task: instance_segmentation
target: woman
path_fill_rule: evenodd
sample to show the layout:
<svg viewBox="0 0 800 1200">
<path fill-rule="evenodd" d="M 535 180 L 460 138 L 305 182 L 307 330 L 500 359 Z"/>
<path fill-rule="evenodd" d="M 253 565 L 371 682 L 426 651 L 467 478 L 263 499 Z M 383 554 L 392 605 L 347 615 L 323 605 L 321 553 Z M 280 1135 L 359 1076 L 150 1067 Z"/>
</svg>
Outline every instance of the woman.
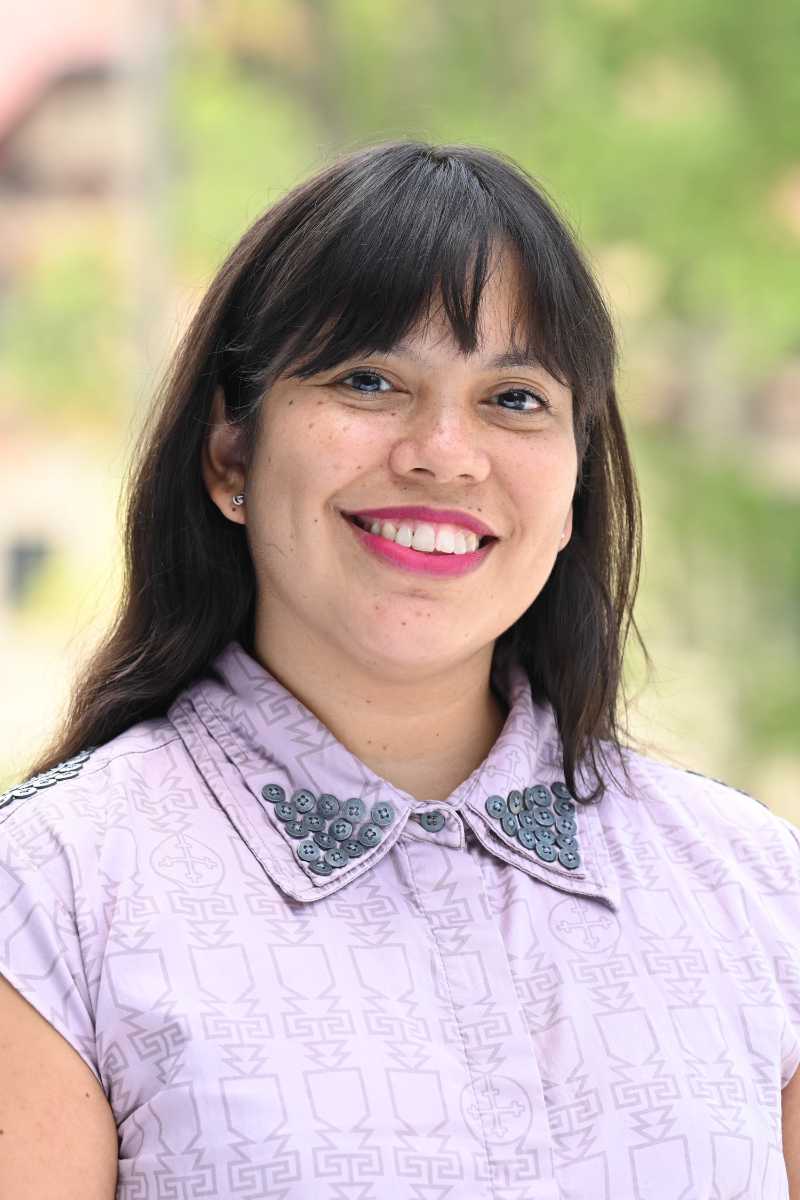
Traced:
<svg viewBox="0 0 800 1200">
<path fill-rule="evenodd" d="M 61 737 L 0 807 L 0 939 L 7 1054 L 2 1074 L 4 1195 L 149 1198 L 175 1196 L 466 1200 L 787 1197 L 798 1170 L 795 1072 L 800 1058 L 800 859 L 797 830 L 748 796 L 635 751 L 620 734 L 621 664 L 638 574 L 639 520 L 636 486 L 614 391 L 615 338 L 601 295 L 567 227 L 529 177 L 506 158 L 480 149 L 393 142 L 352 153 L 294 190 L 250 228 L 217 274 L 184 340 L 143 437 L 129 495 L 126 589 L 116 625 L 78 683 Z"/>
</svg>

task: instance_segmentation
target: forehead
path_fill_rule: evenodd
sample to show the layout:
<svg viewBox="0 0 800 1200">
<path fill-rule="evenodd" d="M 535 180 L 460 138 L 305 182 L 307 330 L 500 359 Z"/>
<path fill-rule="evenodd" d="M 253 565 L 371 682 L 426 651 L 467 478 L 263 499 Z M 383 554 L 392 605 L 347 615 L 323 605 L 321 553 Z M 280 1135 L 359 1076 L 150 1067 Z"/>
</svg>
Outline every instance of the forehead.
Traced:
<svg viewBox="0 0 800 1200">
<path fill-rule="evenodd" d="M 468 358 L 494 357 L 493 366 L 540 365 L 534 355 L 525 353 L 527 307 L 524 281 L 516 260 L 507 251 L 496 255 L 490 267 L 481 295 L 477 325 L 477 345 L 473 354 L 464 355 L 459 348 L 450 323 L 444 311 L 441 293 L 435 294 L 428 314 L 422 317 L 393 348 L 395 352 L 415 357 L 428 351 L 441 350 Z"/>
</svg>

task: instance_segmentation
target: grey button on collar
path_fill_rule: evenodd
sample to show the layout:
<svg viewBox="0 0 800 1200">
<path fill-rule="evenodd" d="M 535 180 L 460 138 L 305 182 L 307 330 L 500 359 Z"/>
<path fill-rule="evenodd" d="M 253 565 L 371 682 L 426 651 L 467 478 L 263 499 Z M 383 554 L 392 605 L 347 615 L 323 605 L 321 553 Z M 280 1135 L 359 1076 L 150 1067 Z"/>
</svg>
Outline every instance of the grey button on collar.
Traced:
<svg viewBox="0 0 800 1200">
<path fill-rule="evenodd" d="M 286 789 L 276 782 L 269 782 L 260 787 L 261 796 L 269 802 L 278 829 L 294 842 L 293 853 L 295 861 L 308 875 L 327 875 L 340 870 L 380 844 L 398 816 L 393 805 L 386 801 L 378 801 L 369 809 L 360 797 L 351 797 L 343 801 L 332 793 L 315 794 L 310 788 L 302 787 L 293 790 L 290 801 L 286 799 Z"/>
<path fill-rule="evenodd" d="M 445 815 L 439 810 L 430 810 L 415 815 L 423 829 L 434 833 L 438 832 L 444 827 L 446 820 Z"/>
<path fill-rule="evenodd" d="M 548 785 L 540 783 L 528 786 L 524 790 L 512 789 L 506 797 L 492 795 L 487 798 L 484 806 L 487 814 L 504 835 L 545 863 L 558 863 L 567 870 L 576 870 L 581 864 L 578 836 L 577 806 L 564 782 L 556 781 Z"/>
</svg>

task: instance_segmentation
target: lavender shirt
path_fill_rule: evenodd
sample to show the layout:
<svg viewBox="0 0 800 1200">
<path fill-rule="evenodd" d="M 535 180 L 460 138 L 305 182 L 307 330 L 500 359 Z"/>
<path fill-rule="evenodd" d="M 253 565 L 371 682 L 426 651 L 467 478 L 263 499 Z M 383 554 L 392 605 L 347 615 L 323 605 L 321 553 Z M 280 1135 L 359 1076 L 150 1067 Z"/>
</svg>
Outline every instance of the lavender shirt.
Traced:
<svg viewBox="0 0 800 1200">
<path fill-rule="evenodd" d="M 289 1200 L 783 1200 L 789 1196 L 781 1146 L 781 1090 L 800 1063 L 800 832 L 753 799 L 710 780 L 628 753 L 633 788 L 618 779 L 598 805 L 573 807 L 563 791 L 555 729 L 550 711 L 532 703 L 528 680 L 516 666 L 497 681 L 512 709 L 488 759 L 442 803 L 420 802 L 376 776 L 236 642 L 230 642 L 206 676 L 179 695 L 165 719 L 146 720 L 53 774 L 0 798 L 0 971 L 84 1058 L 108 1096 L 119 1130 L 118 1197 L 136 1200 L 212 1197 Z"/>
</svg>

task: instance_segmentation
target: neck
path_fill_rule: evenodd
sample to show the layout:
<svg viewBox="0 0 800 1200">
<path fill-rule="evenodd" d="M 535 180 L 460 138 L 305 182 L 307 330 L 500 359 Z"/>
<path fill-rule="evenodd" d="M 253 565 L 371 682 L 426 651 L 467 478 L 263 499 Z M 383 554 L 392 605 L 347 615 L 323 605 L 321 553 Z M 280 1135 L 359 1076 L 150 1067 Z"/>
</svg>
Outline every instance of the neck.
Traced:
<svg viewBox="0 0 800 1200">
<path fill-rule="evenodd" d="M 301 647 L 287 639 L 262 636 L 255 638 L 254 655 L 260 663 L 331 731 L 335 738 L 377 775 L 419 800 L 444 801 L 486 758 L 504 726 L 508 708 L 490 687 L 492 645 L 472 659 L 415 677 L 386 680 L 350 661 L 339 659 L 329 645 L 324 650 L 308 638 Z"/>
</svg>

